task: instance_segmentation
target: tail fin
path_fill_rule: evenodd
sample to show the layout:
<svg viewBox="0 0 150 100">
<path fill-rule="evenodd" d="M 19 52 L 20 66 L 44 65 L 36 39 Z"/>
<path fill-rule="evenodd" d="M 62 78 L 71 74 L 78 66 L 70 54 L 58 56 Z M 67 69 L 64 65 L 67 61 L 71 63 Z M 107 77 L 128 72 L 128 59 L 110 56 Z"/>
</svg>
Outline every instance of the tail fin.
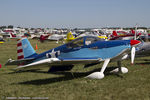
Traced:
<svg viewBox="0 0 150 100">
<path fill-rule="evenodd" d="M 27 38 L 21 38 L 23 39 L 19 39 L 17 42 L 17 52 L 18 58 L 17 56 L 18 60 L 19 60 L 27 58 L 30 58 L 36 55 L 37 55 L 35 51 L 31 45 Z"/>
<path fill-rule="evenodd" d="M 12 37 L 16 37 L 16 35 L 15 35 L 11 33 L 10 33 Z"/>
<path fill-rule="evenodd" d="M 118 36 L 116 31 L 113 31 L 113 36 Z"/>
<path fill-rule="evenodd" d="M 45 38 L 42 34 L 40 37 L 40 41 L 42 42 L 46 39 Z"/>
<path fill-rule="evenodd" d="M 40 37 L 40 41 L 42 42 L 48 38 L 49 37 L 49 33 L 48 35 L 44 35 L 46 36 L 42 35 Z"/>
<path fill-rule="evenodd" d="M 135 34 L 135 31 L 133 30 L 130 31 L 132 32 L 130 33 Z"/>
<path fill-rule="evenodd" d="M 71 32 L 68 32 L 67 35 L 67 41 L 70 41 L 75 39 Z"/>
</svg>

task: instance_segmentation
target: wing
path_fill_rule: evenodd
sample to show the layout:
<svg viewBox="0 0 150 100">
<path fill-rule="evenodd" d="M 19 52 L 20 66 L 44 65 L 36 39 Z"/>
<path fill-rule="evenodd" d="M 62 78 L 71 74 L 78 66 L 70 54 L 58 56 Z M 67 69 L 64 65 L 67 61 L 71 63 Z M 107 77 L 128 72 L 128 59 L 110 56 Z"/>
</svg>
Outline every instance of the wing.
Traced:
<svg viewBox="0 0 150 100">
<path fill-rule="evenodd" d="M 98 63 L 105 60 L 106 59 L 96 58 L 60 58 L 62 59 L 56 58 L 49 58 L 45 59 L 37 61 L 24 65 L 22 65 L 16 68 L 17 69 L 23 68 L 27 68 L 31 66 L 44 65 L 44 64 L 47 65 L 51 65 L 49 66 L 56 65 L 68 65 L 72 64 L 70 65 L 75 64 L 87 64 Z M 122 52 L 121 52 L 116 56 L 112 58 L 110 58 L 108 59 L 115 60 L 121 60 L 123 56 L 125 56 L 127 53 L 128 55 L 129 49 L 124 49 L 126 50 L 122 50 Z M 9 64 L 15 64 L 19 62 L 19 63 L 27 61 L 31 61 L 34 59 L 24 59 L 26 60 L 16 61 L 9 61 L 8 65 Z"/>
<path fill-rule="evenodd" d="M 87 63 L 86 64 L 90 63 L 94 63 L 102 61 L 102 59 L 98 58 L 67 58 L 63 59 L 55 58 L 47 58 L 49 59 L 45 59 L 30 63 L 30 64 L 23 65 L 16 68 L 17 69 L 31 67 L 29 66 L 43 65 L 44 64 L 53 66 L 51 65 L 62 65 L 77 64 L 81 64 L 85 63 L 83 64 Z"/>
</svg>

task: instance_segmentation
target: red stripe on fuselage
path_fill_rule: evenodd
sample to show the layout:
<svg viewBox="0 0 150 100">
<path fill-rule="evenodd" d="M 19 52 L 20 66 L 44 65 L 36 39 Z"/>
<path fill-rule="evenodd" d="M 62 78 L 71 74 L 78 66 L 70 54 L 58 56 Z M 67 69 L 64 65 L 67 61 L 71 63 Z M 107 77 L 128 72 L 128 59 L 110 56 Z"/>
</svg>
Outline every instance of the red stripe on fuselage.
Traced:
<svg viewBox="0 0 150 100">
<path fill-rule="evenodd" d="M 17 53 L 19 53 L 23 52 L 23 49 L 19 49 L 21 50 L 17 50 Z"/>
</svg>

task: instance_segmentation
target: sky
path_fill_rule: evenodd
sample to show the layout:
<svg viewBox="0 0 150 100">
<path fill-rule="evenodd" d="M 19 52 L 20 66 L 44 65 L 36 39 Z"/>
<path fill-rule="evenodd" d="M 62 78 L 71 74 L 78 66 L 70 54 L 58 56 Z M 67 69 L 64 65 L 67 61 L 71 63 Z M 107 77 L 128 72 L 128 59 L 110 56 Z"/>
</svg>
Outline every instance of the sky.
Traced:
<svg viewBox="0 0 150 100">
<path fill-rule="evenodd" d="M 137 24 L 142 27 L 150 27 L 150 0 L 0 0 L 0 26 L 5 25 L 13 25 L 17 27 L 32 27 L 36 28 L 40 27 L 45 28 L 91 28 L 112 27 L 133 27 Z"/>
</svg>

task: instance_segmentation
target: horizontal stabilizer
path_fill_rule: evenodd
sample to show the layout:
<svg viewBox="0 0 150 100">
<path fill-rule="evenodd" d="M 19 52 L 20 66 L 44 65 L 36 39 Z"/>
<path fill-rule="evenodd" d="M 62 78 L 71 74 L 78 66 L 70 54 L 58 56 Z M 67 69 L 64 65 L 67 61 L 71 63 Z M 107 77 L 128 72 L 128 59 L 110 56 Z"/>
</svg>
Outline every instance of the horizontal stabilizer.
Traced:
<svg viewBox="0 0 150 100">
<path fill-rule="evenodd" d="M 48 59 L 44 59 L 39 61 L 33 62 L 29 64 L 23 65 L 16 68 L 14 69 L 26 68 L 27 67 L 39 65 L 44 64 L 49 64 L 54 62 L 58 63 L 56 62 L 60 62 L 61 61 L 57 58 L 50 58 Z"/>
<path fill-rule="evenodd" d="M 5 65 L 19 65 L 23 63 L 25 64 L 26 62 L 31 61 L 35 58 L 27 58 L 29 59 L 16 60 L 9 59 Z"/>
</svg>

